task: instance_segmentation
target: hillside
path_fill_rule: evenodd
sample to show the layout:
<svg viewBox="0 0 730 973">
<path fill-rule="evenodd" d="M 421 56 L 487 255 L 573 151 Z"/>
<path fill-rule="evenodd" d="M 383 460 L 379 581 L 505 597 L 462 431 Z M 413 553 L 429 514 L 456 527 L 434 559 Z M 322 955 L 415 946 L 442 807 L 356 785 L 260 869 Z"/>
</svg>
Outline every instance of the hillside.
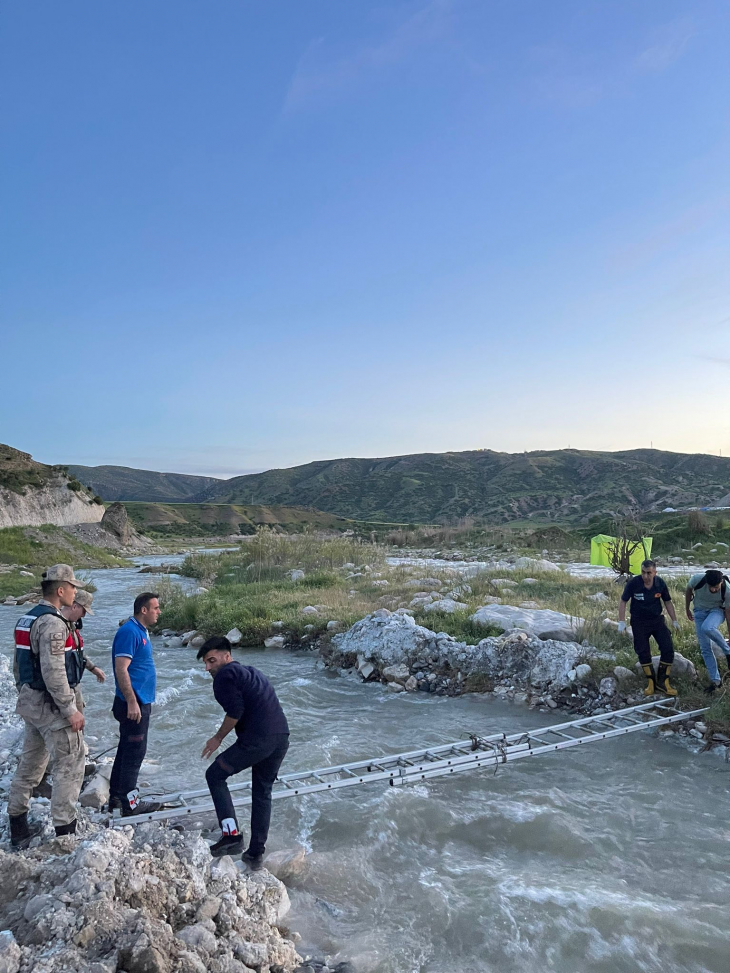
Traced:
<svg viewBox="0 0 730 973">
<path fill-rule="evenodd" d="M 89 466 L 72 465 L 68 467 L 70 473 L 106 501 L 127 501 L 184 502 L 205 491 L 223 482 L 211 477 L 172 473 L 163 473 L 117 466 Z"/>
<path fill-rule="evenodd" d="M 595 515 L 616 515 L 657 512 L 668 506 L 677 508 L 714 503 L 730 489 L 730 459 L 707 455 L 673 453 L 654 450 L 634 450 L 611 453 L 568 449 L 514 454 L 485 450 L 439 454 L 419 454 L 377 459 L 354 458 L 315 462 L 298 467 L 242 476 L 214 484 L 196 498 L 199 502 L 269 504 L 308 506 L 350 518 L 415 523 L 450 522 L 470 515 L 494 524 L 519 521 L 583 523 Z"/>
<path fill-rule="evenodd" d="M 309 509 L 278 506 L 235 505 L 227 504 L 197 504 L 191 503 L 169 504 L 138 502 L 124 502 L 131 522 L 138 529 L 149 534 L 174 537 L 217 536 L 229 534 L 253 534 L 257 526 L 263 525 L 280 527 L 289 533 L 296 533 L 306 529 L 343 531 L 356 528 L 355 523 L 332 514 Z"/>
<path fill-rule="evenodd" d="M 31 455 L 0 443 L 0 528 L 22 526 L 35 526 L 43 524 L 65 525 L 99 522 L 104 512 L 101 503 L 95 503 L 93 497 L 76 478 L 68 475 L 64 467 L 50 466 L 36 462 Z"/>
</svg>

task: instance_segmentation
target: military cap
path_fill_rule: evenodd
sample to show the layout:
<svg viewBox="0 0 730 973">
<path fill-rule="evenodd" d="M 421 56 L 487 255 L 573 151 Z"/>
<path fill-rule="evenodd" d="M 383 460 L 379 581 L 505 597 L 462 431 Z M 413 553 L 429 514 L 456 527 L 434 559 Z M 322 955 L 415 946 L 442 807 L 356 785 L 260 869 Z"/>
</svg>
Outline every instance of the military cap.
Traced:
<svg viewBox="0 0 730 973">
<path fill-rule="evenodd" d="M 79 589 L 76 593 L 74 601 L 85 609 L 86 613 L 93 616 L 94 612 L 91 609 L 91 605 L 93 601 L 93 594 L 85 590 Z"/>
<path fill-rule="evenodd" d="M 50 567 L 43 572 L 42 577 L 43 581 L 53 581 L 64 582 L 70 584 L 78 589 L 84 587 L 83 583 L 75 577 L 73 569 L 70 565 L 64 564 L 57 564 Z"/>
</svg>

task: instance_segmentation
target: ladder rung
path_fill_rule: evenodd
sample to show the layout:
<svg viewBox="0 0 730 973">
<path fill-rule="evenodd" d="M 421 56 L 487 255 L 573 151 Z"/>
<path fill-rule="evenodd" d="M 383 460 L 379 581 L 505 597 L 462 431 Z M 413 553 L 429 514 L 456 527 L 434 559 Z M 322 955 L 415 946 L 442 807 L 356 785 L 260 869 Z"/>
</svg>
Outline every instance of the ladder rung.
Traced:
<svg viewBox="0 0 730 973">
<path fill-rule="evenodd" d="M 278 778 L 271 797 L 278 799 L 310 794 L 379 781 L 390 786 L 400 786 L 416 781 L 468 771 L 509 761 L 552 753 L 588 742 L 622 736 L 628 733 L 678 722 L 706 713 L 708 707 L 687 711 L 679 711 L 671 702 L 647 703 L 599 716 L 587 717 L 525 732 L 508 735 L 501 733 L 404 753 L 303 772 L 284 775 Z M 156 796 L 167 804 L 177 804 L 159 811 L 124 819 L 115 813 L 109 822 L 115 827 L 205 813 L 214 810 L 207 789 Z M 234 806 L 248 806 L 252 800 L 251 782 L 230 785 Z"/>
</svg>

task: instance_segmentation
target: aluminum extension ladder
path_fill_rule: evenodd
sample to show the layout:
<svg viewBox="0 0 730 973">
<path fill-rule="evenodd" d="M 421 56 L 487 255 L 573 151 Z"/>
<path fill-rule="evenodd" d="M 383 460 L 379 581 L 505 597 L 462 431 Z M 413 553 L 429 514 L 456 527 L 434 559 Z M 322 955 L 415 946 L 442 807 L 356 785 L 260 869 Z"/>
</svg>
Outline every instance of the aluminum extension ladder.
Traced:
<svg viewBox="0 0 730 973">
<path fill-rule="evenodd" d="M 707 707 L 684 712 L 676 709 L 676 701 L 661 700 L 520 733 L 491 735 L 484 737 L 473 736 L 467 740 L 394 755 L 372 758 L 336 766 L 282 775 L 274 785 L 272 800 L 293 798 L 315 793 L 381 781 L 391 786 L 398 786 L 484 767 L 496 767 L 509 761 L 546 754 L 639 731 L 686 720 L 707 712 Z M 158 796 L 148 792 L 145 797 L 167 805 L 161 811 L 122 818 L 117 811 L 110 821 L 111 826 L 116 827 L 203 814 L 215 810 L 207 788 Z M 251 781 L 230 784 L 234 806 L 241 807 L 251 804 Z"/>
</svg>

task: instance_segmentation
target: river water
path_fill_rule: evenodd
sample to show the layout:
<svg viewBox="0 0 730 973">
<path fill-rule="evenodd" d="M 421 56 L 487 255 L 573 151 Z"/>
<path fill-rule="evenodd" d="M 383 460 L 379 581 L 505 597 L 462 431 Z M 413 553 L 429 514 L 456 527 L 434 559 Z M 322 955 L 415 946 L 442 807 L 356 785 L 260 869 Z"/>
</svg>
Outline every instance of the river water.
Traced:
<svg viewBox="0 0 730 973">
<path fill-rule="evenodd" d="M 291 894 L 293 909 L 286 921 L 301 935 L 300 952 L 352 961 L 362 973 L 445 973 L 452 970 L 498 973 L 650 973 L 726 973 L 730 967 L 730 915 L 728 890 L 730 766 L 711 754 L 695 755 L 671 741 L 643 733 L 529 761 L 405 788 L 366 787 L 275 803 L 269 851 L 303 845 L 309 853 L 309 868 Z M 560 720 L 493 697 L 466 696 L 454 699 L 424 694 L 394 694 L 324 670 L 315 655 L 241 649 L 236 658 L 260 668 L 272 679 L 288 716 L 293 736 L 285 770 L 312 768 L 500 731 L 512 732 Z M 211 682 L 189 649 L 165 649 L 160 638 L 154 640 L 160 686 L 142 778 L 156 790 L 204 787 L 201 747 L 219 725 L 221 712 L 212 698 Z M 84 633 L 90 656 L 110 673 L 110 645 L 120 619 L 129 615 L 134 594 L 154 588 L 157 577 L 126 568 L 90 572 L 98 590 Z M 116 733 L 110 710 L 113 690 L 85 676 L 87 734 L 93 754 L 115 745 Z M 10 655 L 13 622 L 23 609 L 3 608 L 2 651 Z"/>
</svg>

